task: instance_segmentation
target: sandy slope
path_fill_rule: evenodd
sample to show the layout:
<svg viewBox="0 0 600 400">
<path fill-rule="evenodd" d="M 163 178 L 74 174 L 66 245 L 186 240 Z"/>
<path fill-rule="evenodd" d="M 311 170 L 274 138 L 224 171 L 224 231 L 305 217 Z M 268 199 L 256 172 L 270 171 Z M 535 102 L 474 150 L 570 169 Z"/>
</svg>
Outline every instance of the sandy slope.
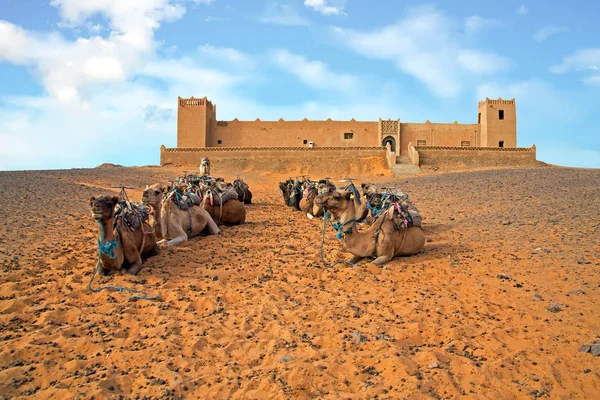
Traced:
<svg viewBox="0 0 600 400">
<path fill-rule="evenodd" d="M 322 268 L 318 253 L 322 224 L 284 206 L 276 187 L 278 179 L 283 177 L 245 170 L 244 177 L 254 192 L 255 204 L 248 207 L 247 225 L 223 229 L 223 235 L 198 238 L 149 259 L 137 278 L 116 274 L 94 282 L 143 288 L 160 295 L 162 302 L 128 301 L 125 293 L 90 293 L 86 287 L 96 259 L 97 226 L 89 214 L 88 197 L 111 192 L 110 184 L 138 186 L 173 177 L 178 171 L 155 168 L 105 168 L 89 170 L 0 173 L 0 266 L 0 395 L 6 398 L 34 395 L 38 398 L 118 398 L 323 398 L 596 398 L 600 392 L 600 358 L 577 350 L 600 335 L 600 234 L 600 171 L 544 168 L 440 174 L 396 180 L 372 170 L 367 180 L 392 183 L 408 192 L 425 217 L 423 230 L 430 239 L 422 255 L 390 261 L 383 270 L 362 262 L 360 267 Z M 329 262 L 344 256 L 331 231 L 327 233 L 326 257 Z M 140 190 L 130 190 L 130 197 L 140 200 Z M 546 310 L 556 302 L 561 312 Z M 365 170 L 357 165 L 352 174 Z M 231 181 L 233 170 L 224 175 Z"/>
</svg>

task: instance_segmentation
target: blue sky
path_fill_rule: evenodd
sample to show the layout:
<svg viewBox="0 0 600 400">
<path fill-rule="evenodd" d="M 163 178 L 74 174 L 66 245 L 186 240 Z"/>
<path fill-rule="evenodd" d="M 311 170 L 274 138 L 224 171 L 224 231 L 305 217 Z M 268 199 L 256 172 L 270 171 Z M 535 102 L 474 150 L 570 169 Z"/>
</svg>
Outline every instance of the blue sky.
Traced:
<svg viewBox="0 0 600 400">
<path fill-rule="evenodd" d="M 218 119 L 358 119 L 398 118 L 406 122 L 477 122 L 477 101 L 486 98 L 517 98 L 518 147 L 537 146 L 539 160 L 564 166 L 600 167 L 600 28 L 596 18 L 600 13 L 599 2 L 505 1 L 501 2 L 349 0 L 0 0 L 0 170 L 93 167 L 107 161 L 127 165 L 158 164 L 160 144 L 175 148 L 177 96 L 207 96 L 217 105 Z"/>
</svg>

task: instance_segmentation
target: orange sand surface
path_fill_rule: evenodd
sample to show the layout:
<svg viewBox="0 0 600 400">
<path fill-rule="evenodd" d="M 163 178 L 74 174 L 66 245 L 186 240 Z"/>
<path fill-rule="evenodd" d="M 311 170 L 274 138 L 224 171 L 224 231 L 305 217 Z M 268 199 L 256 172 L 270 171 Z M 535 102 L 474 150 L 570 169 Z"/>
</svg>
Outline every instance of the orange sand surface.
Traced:
<svg viewBox="0 0 600 400">
<path fill-rule="evenodd" d="M 128 294 L 111 291 L 91 293 L 86 286 L 96 264 L 98 228 L 89 211 L 88 198 L 118 192 L 110 185 L 131 185 L 130 198 L 140 201 L 144 185 L 180 176 L 184 168 L 106 168 L 0 173 L 0 398 L 222 398 L 441 399 L 600 398 L 600 357 L 578 351 L 582 345 L 595 342 L 600 332 L 600 170 L 537 168 L 426 174 L 396 179 L 379 167 L 370 169 L 361 164 L 344 167 L 360 181 L 394 186 L 408 193 L 424 216 L 423 229 L 428 240 L 421 255 L 393 260 L 380 269 L 363 260 L 358 267 L 323 268 L 318 252 L 323 224 L 285 206 L 276 183 L 296 173 L 310 173 L 312 178 L 342 178 L 329 170 L 286 170 L 282 164 L 274 174 L 246 168 L 241 175 L 254 193 L 254 204 L 247 206 L 247 224 L 222 228 L 222 235 L 198 237 L 174 248 L 161 248 L 159 254 L 148 259 L 136 277 L 118 273 L 95 279 L 94 286 L 110 284 L 143 289 L 160 296 L 160 301 L 128 301 Z M 325 257 L 328 262 L 347 257 L 330 229 L 326 234 Z M 237 171 L 223 163 L 215 163 L 211 172 L 232 182 Z"/>
</svg>

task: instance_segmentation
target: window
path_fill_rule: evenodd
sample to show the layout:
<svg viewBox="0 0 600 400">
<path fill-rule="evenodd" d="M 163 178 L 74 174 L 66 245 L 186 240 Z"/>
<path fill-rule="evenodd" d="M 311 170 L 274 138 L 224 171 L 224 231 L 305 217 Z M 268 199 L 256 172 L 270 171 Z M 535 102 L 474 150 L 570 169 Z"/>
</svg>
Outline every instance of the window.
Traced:
<svg viewBox="0 0 600 400">
<path fill-rule="evenodd" d="M 461 141 L 461 147 L 470 147 L 470 141 Z"/>
<path fill-rule="evenodd" d="M 504 141 L 499 141 L 499 146 L 500 148 L 504 147 Z"/>
<path fill-rule="evenodd" d="M 307 144 L 307 140 L 305 138 L 303 141 L 303 144 Z"/>
<path fill-rule="evenodd" d="M 353 137 L 353 133 L 351 132 L 346 132 L 348 133 L 344 133 L 344 139 L 352 139 Z"/>
<path fill-rule="evenodd" d="M 426 146 L 426 140 L 417 140 L 417 146 Z"/>
<path fill-rule="evenodd" d="M 499 119 L 502 120 L 504 119 L 504 110 L 499 110 Z"/>
<path fill-rule="evenodd" d="M 218 140 L 217 142 L 219 145 L 222 144 L 222 140 Z"/>
<path fill-rule="evenodd" d="M 478 113 L 478 124 L 481 124 L 481 113 Z"/>
</svg>

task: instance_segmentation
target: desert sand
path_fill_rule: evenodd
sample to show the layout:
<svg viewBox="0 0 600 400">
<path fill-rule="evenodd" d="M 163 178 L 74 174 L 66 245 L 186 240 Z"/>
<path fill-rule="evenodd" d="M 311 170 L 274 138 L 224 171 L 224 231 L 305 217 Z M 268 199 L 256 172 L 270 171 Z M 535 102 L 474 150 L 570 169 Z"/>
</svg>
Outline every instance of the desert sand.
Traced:
<svg viewBox="0 0 600 400">
<path fill-rule="evenodd" d="M 542 168 L 426 173 L 422 176 L 396 178 L 381 169 L 360 165 L 344 166 L 353 177 L 399 188 L 408 193 L 424 217 L 423 228 L 428 241 L 422 254 L 393 260 L 380 269 L 363 260 L 358 267 L 323 268 L 319 254 L 323 220 L 311 220 L 283 205 L 277 182 L 302 171 L 318 179 L 334 172 L 323 170 L 288 170 L 282 164 L 265 173 L 246 168 L 241 175 L 254 193 L 254 204 L 248 206 L 246 225 L 222 228 L 222 235 L 199 237 L 147 259 L 137 277 L 115 274 L 94 280 L 94 287 L 110 284 L 142 289 L 159 296 L 159 301 L 128 301 L 128 294 L 111 291 L 92 293 L 86 288 L 96 263 L 98 226 L 89 213 L 89 197 L 119 192 L 110 185 L 131 185 L 128 195 L 139 202 L 144 185 L 180 176 L 185 167 L 104 168 L 0 173 L 0 341 L 0 398 L 207 398 L 456 399 L 460 398 L 515 399 L 525 398 L 588 399 L 600 397 L 600 357 L 578 351 L 582 345 L 594 342 L 600 334 L 600 170 Z M 347 257 L 330 229 L 326 234 L 325 257 L 328 262 Z M 224 163 L 214 163 L 212 173 L 232 181 L 238 171 Z"/>
</svg>

